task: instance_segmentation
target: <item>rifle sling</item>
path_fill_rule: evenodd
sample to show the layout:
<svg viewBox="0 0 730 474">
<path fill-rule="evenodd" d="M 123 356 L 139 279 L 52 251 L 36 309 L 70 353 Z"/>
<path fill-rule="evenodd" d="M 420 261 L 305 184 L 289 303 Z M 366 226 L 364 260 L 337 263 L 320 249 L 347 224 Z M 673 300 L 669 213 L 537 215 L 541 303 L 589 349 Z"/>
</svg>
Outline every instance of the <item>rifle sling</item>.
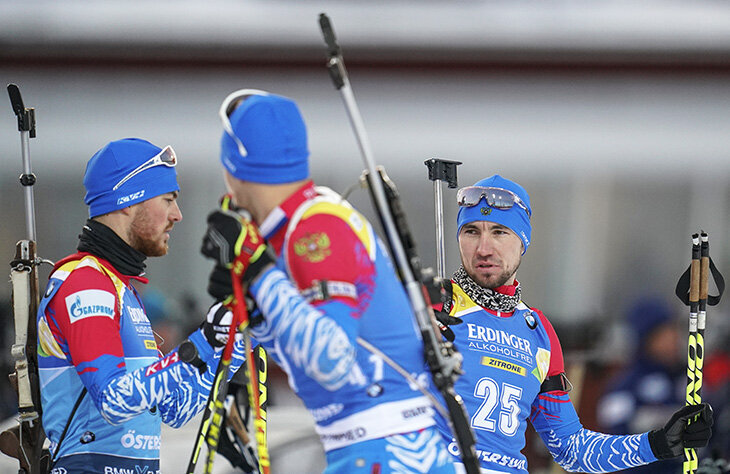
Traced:
<svg viewBox="0 0 730 474">
<path fill-rule="evenodd" d="M 58 442 L 51 458 L 50 465 L 51 467 L 56 460 L 56 457 L 59 451 L 62 441 L 64 440 L 71 422 L 84 397 L 87 392 L 86 386 L 84 387 L 77 399 L 64 428 L 61 434 Z"/>
</svg>

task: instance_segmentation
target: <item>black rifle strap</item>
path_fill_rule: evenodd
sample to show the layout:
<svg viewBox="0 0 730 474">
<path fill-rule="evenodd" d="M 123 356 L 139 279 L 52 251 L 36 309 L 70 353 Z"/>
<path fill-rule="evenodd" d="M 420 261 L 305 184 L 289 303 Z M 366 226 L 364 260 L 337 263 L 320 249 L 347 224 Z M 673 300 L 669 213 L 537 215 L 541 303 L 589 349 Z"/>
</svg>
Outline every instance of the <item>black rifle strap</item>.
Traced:
<svg viewBox="0 0 730 474">
<path fill-rule="evenodd" d="M 72 420 L 84 397 L 88 390 L 84 387 L 76 401 L 74 406 L 71 412 L 64 428 L 61 434 L 58 442 L 51 458 L 50 465 L 51 467 L 56 460 L 56 457 L 60 448 L 61 444 L 65 437 Z"/>
<path fill-rule="evenodd" d="M 544 393 L 552 391 L 558 391 L 569 392 L 573 389 L 573 385 L 569 381 L 565 372 L 561 372 L 560 374 L 554 375 L 546 378 L 541 385 L 539 393 Z"/>
</svg>

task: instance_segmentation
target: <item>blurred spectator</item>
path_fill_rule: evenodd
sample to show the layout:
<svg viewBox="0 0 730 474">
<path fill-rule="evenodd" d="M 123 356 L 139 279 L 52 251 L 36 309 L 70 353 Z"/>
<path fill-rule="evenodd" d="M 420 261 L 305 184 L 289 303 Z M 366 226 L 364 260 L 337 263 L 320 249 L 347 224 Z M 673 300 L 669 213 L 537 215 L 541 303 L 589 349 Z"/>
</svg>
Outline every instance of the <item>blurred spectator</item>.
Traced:
<svg viewBox="0 0 730 474">
<path fill-rule="evenodd" d="M 141 294 L 143 304 L 146 312 L 156 336 L 156 340 L 158 347 L 163 353 L 167 353 L 179 344 L 184 338 L 183 336 L 189 332 L 182 332 L 184 324 L 181 320 L 179 313 L 174 310 L 175 304 L 163 292 L 156 288 L 150 286 L 142 289 Z"/>
<path fill-rule="evenodd" d="M 711 328 L 713 338 L 707 341 L 708 353 L 704 361 L 703 380 L 703 399 L 711 403 L 714 410 L 715 422 L 713 426 L 713 435 L 704 456 L 718 460 L 730 461 L 730 327 L 727 323 L 727 314 L 713 314 L 707 318 L 711 319 L 708 324 Z M 730 472 L 730 462 L 727 466 Z"/>
<path fill-rule="evenodd" d="M 598 421 L 602 431 L 615 434 L 640 433 L 662 425 L 685 402 L 686 376 L 686 361 L 684 357 L 686 345 L 686 337 L 680 329 L 678 316 L 665 301 L 658 298 L 645 298 L 636 302 L 627 313 L 627 324 L 635 338 L 635 348 L 626 367 L 611 381 L 607 384 L 605 393 L 598 402 L 597 413 Z M 633 473 L 655 473 L 680 472 L 682 463 L 680 459 L 663 461 L 625 471 Z"/>
</svg>

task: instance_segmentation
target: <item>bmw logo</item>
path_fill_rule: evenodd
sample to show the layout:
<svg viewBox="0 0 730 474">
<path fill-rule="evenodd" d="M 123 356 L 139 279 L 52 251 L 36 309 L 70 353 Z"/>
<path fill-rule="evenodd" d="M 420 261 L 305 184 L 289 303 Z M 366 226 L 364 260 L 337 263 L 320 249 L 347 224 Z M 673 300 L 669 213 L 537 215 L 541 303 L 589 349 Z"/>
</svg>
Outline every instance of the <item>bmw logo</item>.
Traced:
<svg viewBox="0 0 730 474">
<path fill-rule="evenodd" d="M 534 330 L 537 326 L 537 321 L 532 311 L 528 311 L 524 316 L 526 323 L 529 328 Z"/>
</svg>

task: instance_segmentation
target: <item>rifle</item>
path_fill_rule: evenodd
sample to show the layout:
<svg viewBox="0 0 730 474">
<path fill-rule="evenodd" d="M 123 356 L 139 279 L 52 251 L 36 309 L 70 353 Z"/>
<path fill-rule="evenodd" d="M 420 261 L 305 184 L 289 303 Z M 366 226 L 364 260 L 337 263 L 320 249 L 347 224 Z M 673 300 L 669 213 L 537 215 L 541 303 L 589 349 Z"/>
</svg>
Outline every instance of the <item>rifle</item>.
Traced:
<svg viewBox="0 0 730 474">
<path fill-rule="evenodd" d="M 435 319 L 424 283 L 424 273 L 416 253 L 414 240 L 409 230 L 396 188 L 381 166 L 376 168 L 361 116 L 350 85 L 341 50 L 338 44 L 329 18 L 324 13 L 319 15 L 319 22 L 328 50 L 328 69 L 336 89 L 340 91 L 366 167 L 366 176 L 371 197 L 380 220 L 395 265 L 414 312 L 424 345 L 425 358 L 435 385 L 445 400 L 450 416 L 452 429 L 458 444 L 467 474 L 478 474 L 480 470 L 475 450 L 475 442 L 461 397 L 453 391 L 454 380 L 460 372 L 461 358 L 450 343 L 444 342 L 438 337 L 433 323 Z"/>
<path fill-rule="evenodd" d="M 15 362 L 15 371 L 8 376 L 18 395 L 18 425 L 7 430 L 0 434 L 0 451 L 19 460 L 19 474 L 38 474 L 47 470 L 49 460 L 48 453 L 43 450 L 45 435 L 41 422 L 41 410 L 37 357 L 37 330 L 36 315 L 39 302 L 39 286 L 37 268 L 41 263 L 52 263 L 38 257 L 36 249 L 36 236 L 33 188 L 36 178 L 32 171 L 29 150 L 29 139 L 36 137 L 34 108 L 25 108 L 18 85 L 9 84 L 7 88 L 13 110 L 17 118 L 21 139 L 21 151 L 23 167 L 19 180 L 24 189 L 26 220 L 26 239 L 17 242 L 15 258 L 10 262 L 15 328 L 15 342 L 10 350 Z"/>
</svg>

